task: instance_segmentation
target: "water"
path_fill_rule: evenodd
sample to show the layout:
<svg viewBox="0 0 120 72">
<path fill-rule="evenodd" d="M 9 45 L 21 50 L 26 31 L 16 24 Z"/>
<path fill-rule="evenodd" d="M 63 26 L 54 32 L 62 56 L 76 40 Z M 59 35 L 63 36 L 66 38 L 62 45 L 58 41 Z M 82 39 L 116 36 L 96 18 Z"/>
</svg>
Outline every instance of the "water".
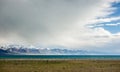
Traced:
<svg viewBox="0 0 120 72">
<path fill-rule="evenodd" d="M 108 59 L 113 59 L 120 60 L 120 55 L 0 55 L 0 59 L 105 59 L 103 60 Z"/>
</svg>

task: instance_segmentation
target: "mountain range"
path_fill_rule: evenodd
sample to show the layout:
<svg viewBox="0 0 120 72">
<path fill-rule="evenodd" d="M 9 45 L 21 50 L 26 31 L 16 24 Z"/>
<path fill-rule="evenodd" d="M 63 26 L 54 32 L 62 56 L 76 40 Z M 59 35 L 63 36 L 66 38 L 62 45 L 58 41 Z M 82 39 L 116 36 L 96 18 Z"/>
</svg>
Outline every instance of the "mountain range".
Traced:
<svg viewBox="0 0 120 72">
<path fill-rule="evenodd" d="M 18 45 L 10 45 L 6 46 L 1 46 L 0 49 L 0 55 L 12 55 L 10 54 L 15 55 L 13 54 L 18 55 L 22 54 L 29 55 L 86 55 L 90 54 L 88 55 L 93 54 L 103 54 L 103 53 L 92 51 L 80 50 L 76 49 L 78 50 L 74 49 L 70 49 L 56 48 L 36 48 L 32 47 L 34 48 L 28 47 L 26 47 Z"/>
</svg>

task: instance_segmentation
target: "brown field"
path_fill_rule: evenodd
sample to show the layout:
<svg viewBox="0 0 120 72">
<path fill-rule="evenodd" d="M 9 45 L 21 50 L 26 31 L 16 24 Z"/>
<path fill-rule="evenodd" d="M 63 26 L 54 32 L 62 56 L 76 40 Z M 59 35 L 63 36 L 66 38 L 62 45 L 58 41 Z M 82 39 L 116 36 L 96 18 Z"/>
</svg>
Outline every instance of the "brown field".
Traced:
<svg viewBox="0 0 120 72">
<path fill-rule="evenodd" d="M 120 72 L 120 60 L 0 60 L 0 72 Z"/>
</svg>

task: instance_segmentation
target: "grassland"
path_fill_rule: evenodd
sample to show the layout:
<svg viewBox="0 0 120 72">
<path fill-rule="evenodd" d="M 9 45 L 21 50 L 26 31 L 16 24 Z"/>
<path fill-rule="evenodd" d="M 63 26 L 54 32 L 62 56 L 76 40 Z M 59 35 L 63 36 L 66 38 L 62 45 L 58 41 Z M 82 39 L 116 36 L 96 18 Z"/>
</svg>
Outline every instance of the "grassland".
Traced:
<svg viewBox="0 0 120 72">
<path fill-rule="evenodd" d="M 120 72 L 120 60 L 0 60 L 0 72 Z"/>
</svg>

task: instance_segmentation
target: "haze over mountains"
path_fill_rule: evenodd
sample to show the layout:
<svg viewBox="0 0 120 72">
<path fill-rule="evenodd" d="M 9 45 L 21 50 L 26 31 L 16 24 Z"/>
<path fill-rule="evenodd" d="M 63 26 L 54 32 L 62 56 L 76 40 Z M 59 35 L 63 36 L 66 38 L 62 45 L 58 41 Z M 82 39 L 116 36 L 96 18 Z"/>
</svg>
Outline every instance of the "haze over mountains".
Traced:
<svg viewBox="0 0 120 72">
<path fill-rule="evenodd" d="M 100 54 L 107 54 L 107 53 L 92 51 L 83 50 L 77 49 L 76 50 L 74 49 L 75 50 L 71 49 L 59 48 L 39 48 L 35 47 L 37 48 L 32 47 L 28 47 L 17 45 L 10 45 L 6 46 L 1 46 L 0 49 L 0 55 L 22 55 L 20 54 L 25 55 L 92 55 L 96 54 L 94 55 L 98 54 L 102 55 Z"/>
</svg>

